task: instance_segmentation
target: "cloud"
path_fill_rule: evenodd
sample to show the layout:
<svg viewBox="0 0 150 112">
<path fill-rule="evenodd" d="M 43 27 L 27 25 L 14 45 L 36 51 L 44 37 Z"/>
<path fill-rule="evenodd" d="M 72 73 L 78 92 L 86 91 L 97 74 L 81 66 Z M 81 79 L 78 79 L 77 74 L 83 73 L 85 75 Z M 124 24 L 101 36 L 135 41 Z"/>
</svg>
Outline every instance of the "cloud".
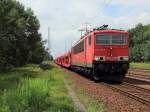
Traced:
<svg viewBox="0 0 150 112">
<path fill-rule="evenodd" d="M 108 24 L 113 27 L 126 29 L 134 27 L 139 23 L 148 24 L 150 23 L 150 13 L 146 12 L 142 12 L 144 13 L 140 13 L 136 15 L 123 16 L 115 18 L 111 17 L 107 18 L 109 17 L 104 15 L 100 18 L 101 21 L 99 22 L 97 18 L 95 25 L 96 26 L 100 24 Z"/>
<path fill-rule="evenodd" d="M 41 26 L 40 31 L 42 34 L 43 39 L 47 39 L 47 31 L 48 25 L 51 29 L 51 40 L 52 52 L 54 56 L 56 56 L 62 54 L 66 51 L 70 49 L 71 43 L 75 42 L 80 38 L 80 34 L 78 30 L 81 26 L 81 24 L 86 22 L 90 22 L 92 26 L 98 26 L 104 24 L 110 24 L 110 26 L 117 28 L 127 29 L 132 27 L 139 23 L 140 22 L 144 24 L 146 24 L 150 23 L 150 7 L 149 9 L 150 0 L 17 0 L 23 3 L 26 7 L 31 7 L 34 11 L 40 22 Z"/>
</svg>

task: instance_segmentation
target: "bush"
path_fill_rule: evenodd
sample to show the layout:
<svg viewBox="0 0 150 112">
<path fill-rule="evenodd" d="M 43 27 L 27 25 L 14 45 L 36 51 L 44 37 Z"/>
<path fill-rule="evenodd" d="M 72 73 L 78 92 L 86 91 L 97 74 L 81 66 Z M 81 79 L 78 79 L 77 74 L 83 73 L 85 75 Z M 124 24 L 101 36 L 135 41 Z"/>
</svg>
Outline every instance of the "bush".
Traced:
<svg viewBox="0 0 150 112">
<path fill-rule="evenodd" d="M 48 62 L 44 62 L 40 64 L 40 68 L 44 70 L 47 70 L 52 68 L 52 65 Z"/>
</svg>

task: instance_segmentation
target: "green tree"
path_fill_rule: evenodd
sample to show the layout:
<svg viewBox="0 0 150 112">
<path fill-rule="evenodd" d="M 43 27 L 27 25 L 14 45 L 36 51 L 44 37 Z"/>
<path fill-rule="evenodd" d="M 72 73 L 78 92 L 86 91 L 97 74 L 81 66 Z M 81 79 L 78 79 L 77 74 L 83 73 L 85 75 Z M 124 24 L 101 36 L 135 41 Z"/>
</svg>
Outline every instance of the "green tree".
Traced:
<svg viewBox="0 0 150 112">
<path fill-rule="evenodd" d="M 43 59 L 45 50 L 44 49 L 43 43 L 41 39 L 41 35 L 38 31 L 40 27 L 39 21 L 38 20 L 31 9 L 29 7 L 26 11 L 23 5 L 18 2 L 14 0 L 1 0 L 0 3 L 0 70 L 5 69 L 9 69 L 10 67 L 17 66 L 21 66 L 27 63 L 40 63 Z"/>
<path fill-rule="evenodd" d="M 142 25 L 140 22 L 136 27 L 128 30 L 129 34 L 129 40 L 131 53 L 131 57 L 132 61 L 139 62 L 150 62 L 150 24 L 146 25 Z"/>
</svg>

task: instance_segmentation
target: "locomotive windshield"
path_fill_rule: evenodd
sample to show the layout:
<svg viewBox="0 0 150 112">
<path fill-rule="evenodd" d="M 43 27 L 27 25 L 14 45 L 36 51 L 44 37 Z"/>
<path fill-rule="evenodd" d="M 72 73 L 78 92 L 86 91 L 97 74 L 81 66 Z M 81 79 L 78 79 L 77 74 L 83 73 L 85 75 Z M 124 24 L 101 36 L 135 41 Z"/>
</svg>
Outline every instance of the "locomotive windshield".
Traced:
<svg viewBox="0 0 150 112">
<path fill-rule="evenodd" d="M 104 34 L 102 35 L 96 35 L 96 44 L 107 45 L 122 45 L 126 44 L 125 37 L 125 35 L 121 34 Z"/>
</svg>

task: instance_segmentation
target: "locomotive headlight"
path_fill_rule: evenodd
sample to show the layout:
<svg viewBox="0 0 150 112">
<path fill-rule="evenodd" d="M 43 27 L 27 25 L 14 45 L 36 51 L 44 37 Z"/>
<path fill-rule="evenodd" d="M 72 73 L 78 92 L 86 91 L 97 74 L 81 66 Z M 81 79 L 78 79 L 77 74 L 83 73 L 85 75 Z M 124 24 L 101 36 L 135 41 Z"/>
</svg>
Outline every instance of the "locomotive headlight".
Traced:
<svg viewBox="0 0 150 112">
<path fill-rule="evenodd" d="M 128 61 L 129 59 L 129 57 L 127 56 L 121 56 L 119 57 L 118 57 L 120 61 Z"/>
<path fill-rule="evenodd" d="M 105 57 L 103 56 L 95 56 L 94 60 L 97 61 L 105 61 Z"/>
<path fill-rule="evenodd" d="M 122 58 L 126 61 L 130 60 L 129 59 L 129 57 L 128 58 L 127 56 Z"/>
<path fill-rule="evenodd" d="M 100 60 L 98 59 L 100 58 L 96 56 L 94 59 L 96 61 Z"/>
</svg>

